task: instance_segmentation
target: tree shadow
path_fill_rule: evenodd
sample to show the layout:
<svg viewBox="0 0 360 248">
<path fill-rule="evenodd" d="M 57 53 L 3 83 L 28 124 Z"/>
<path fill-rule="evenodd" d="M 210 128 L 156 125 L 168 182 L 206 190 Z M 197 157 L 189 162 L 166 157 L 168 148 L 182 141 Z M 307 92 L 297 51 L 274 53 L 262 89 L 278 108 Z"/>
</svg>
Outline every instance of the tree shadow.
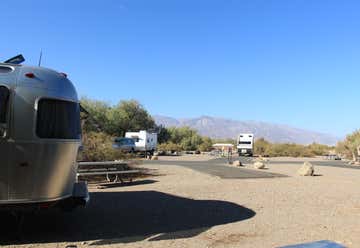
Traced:
<svg viewBox="0 0 360 248">
<path fill-rule="evenodd" d="M 99 245 L 134 242 L 150 238 L 150 241 L 192 237 L 214 226 L 245 220 L 254 216 L 255 212 L 242 206 L 230 202 L 214 200 L 195 200 L 155 191 L 134 191 L 130 192 L 99 192 L 91 193 L 90 205 L 84 209 L 79 209 L 70 213 L 63 213 L 53 210 L 44 211 L 26 216 L 23 224 L 20 238 L 15 236 L 17 226 L 11 215 L 1 216 L 2 220 L 0 241 L 0 245 L 66 242 L 76 242 L 98 240 L 90 245 Z"/>
</svg>

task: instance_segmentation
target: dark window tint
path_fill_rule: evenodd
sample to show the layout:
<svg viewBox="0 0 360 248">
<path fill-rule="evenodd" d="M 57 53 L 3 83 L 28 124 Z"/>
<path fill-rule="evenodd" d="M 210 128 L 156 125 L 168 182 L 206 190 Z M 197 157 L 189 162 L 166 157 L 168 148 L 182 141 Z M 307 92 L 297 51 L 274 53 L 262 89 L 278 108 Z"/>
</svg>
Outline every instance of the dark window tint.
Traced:
<svg viewBox="0 0 360 248">
<path fill-rule="evenodd" d="M 80 128 L 80 117 L 79 104 L 77 103 L 67 101 L 50 99 L 42 99 L 38 102 L 37 119 L 37 123 L 36 132 L 39 138 L 60 139 L 76 139 L 80 138 L 81 129 Z"/>
<path fill-rule="evenodd" d="M 0 123 L 6 123 L 7 114 L 8 110 L 8 106 L 9 98 L 10 93 L 8 88 L 4 86 L 0 86 Z"/>
<path fill-rule="evenodd" d="M 8 73 L 13 71 L 13 69 L 9 67 L 1 66 L 0 67 L 0 73 Z"/>
<path fill-rule="evenodd" d="M 249 141 L 240 141 L 239 144 L 251 144 L 251 142 Z"/>
</svg>

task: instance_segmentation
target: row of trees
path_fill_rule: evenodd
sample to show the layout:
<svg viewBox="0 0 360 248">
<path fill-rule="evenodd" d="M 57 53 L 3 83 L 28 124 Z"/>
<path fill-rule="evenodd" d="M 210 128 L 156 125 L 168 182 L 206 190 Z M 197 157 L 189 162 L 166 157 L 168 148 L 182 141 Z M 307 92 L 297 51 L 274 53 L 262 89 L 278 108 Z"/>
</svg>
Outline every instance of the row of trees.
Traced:
<svg viewBox="0 0 360 248">
<path fill-rule="evenodd" d="M 125 135 L 125 132 L 132 130 L 147 130 L 156 128 L 155 122 L 151 116 L 143 106 L 137 100 L 121 101 L 114 106 L 113 106 L 103 101 L 94 100 L 87 98 L 81 98 L 81 106 L 89 113 L 83 115 L 84 123 L 83 128 L 83 132 L 100 131 L 112 136 L 116 136 L 120 137 Z"/>
<path fill-rule="evenodd" d="M 305 145 L 289 143 L 271 143 L 263 138 L 259 138 L 261 139 L 256 140 L 254 146 L 254 153 L 258 155 L 274 157 L 284 156 L 297 157 L 309 157 L 327 155 L 331 149 L 335 149 L 329 146 L 315 143 L 309 145 Z"/>
<path fill-rule="evenodd" d="M 213 140 L 207 137 L 202 137 L 204 136 L 199 135 L 197 131 L 188 127 L 178 127 L 180 128 L 173 127 L 168 128 L 161 128 L 159 135 L 159 141 L 160 145 L 158 148 L 159 150 L 168 151 L 183 151 L 181 150 L 191 151 L 195 150 L 202 151 L 210 151 L 213 144 Z"/>
<path fill-rule="evenodd" d="M 123 137 L 127 131 L 151 130 L 158 132 L 159 150 L 168 151 L 211 151 L 213 143 L 231 143 L 236 145 L 236 141 L 232 139 L 220 140 L 216 140 L 206 137 L 201 136 L 197 131 L 188 127 L 175 127 L 165 128 L 160 126 L 156 126 L 154 119 L 140 103 L 135 100 L 121 101 L 115 105 L 111 105 L 107 102 L 89 99 L 90 98 L 81 98 L 81 105 L 84 111 L 81 114 L 82 121 L 83 139 L 84 150 L 82 159 L 91 161 L 100 160 L 109 160 L 123 158 L 125 155 L 112 148 L 112 140 L 116 137 Z M 307 146 L 296 144 L 285 144 L 271 143 L 262 138 L 255 141 L 254 149 L 254 153 L 263 156 L 292 156 L 294 157 L 324 155 L 328 153 L 331 148 L 325 145 L 315 143 Z M 337 150 L 349 156 L 358 157 L 357 149 L 360 145 L 360 132 L 358 131 L 347 137 L 345 141 L 338 144 Z"/>
</svg>

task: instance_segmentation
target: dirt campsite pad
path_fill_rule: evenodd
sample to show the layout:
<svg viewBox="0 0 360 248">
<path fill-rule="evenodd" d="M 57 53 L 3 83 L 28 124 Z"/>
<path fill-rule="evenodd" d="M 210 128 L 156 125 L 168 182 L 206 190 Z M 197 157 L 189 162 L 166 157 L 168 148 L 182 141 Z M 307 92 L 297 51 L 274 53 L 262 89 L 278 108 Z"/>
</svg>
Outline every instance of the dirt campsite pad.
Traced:
<svg viewBox="0 0 360 248">
<path fill-rule="evenodd" d="M 69 245 L 80 247 L 93 247 L 97 245 L 104 247 L 232 247 L 275 247 L 321 240 L 332 240 L 349 247 L 360 247 L 360 201 L 360 170 L 347 168 L 328 166 L 316 166 L 317 160 L 310 161 L 315 165 L 315 172 L 317 176 L 307 177 L 298 176 L 296 172 L 305 159 L 271 159 L 263 173 L 272 173 L 286 176 L 251 178 L 238 178 L 226 179 L 183 165 L 195 162 L 192 166 L 203 166 L 203 162 L 211 166 L 213 162 L 211 157 L 193 155 L 178 157 L 160 157 L 159 161 L 147 162 L 140 166 L 158 170 L 159 176 L 142 179 L 133 184 L 103 189 L 91 188 L 91 201 L 88 207 L 71 213 L 63 213 L 51 211 L 26 216 L 20 237 L 14 234 L 14 224 L 11 216 L 2 215 L 2 222 L 0 244 L 15 247 L 65 247 Z M 248 166 L 242 170 L 258 171 Z M 224 163 L 227 168 L 233 168 Z"/>
</svg>

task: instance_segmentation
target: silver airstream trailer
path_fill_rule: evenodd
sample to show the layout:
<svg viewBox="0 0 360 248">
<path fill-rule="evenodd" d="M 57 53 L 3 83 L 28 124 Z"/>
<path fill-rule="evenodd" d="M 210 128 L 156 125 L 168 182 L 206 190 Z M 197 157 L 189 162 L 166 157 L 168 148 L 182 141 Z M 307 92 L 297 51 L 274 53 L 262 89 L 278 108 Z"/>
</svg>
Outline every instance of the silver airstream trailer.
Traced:
<svg viewBox="0 0 360 248">
<path fill-rule="evenodd" d="M 79 101 L 75 88 L 65 74 L 41 67 L 35 67 L 19 65 L 25 59 L 20 55 L 0 64 L 0 196 L 0 208 L 33 207 L 40 207 L 61 206 L 65 208 L 71 208 L 77 205 L 85 205 L 89 199 L 86 183 L 76 181 L 77 166 L 76 159 L 81 140 L 80 113 Z"/>
</svg>

